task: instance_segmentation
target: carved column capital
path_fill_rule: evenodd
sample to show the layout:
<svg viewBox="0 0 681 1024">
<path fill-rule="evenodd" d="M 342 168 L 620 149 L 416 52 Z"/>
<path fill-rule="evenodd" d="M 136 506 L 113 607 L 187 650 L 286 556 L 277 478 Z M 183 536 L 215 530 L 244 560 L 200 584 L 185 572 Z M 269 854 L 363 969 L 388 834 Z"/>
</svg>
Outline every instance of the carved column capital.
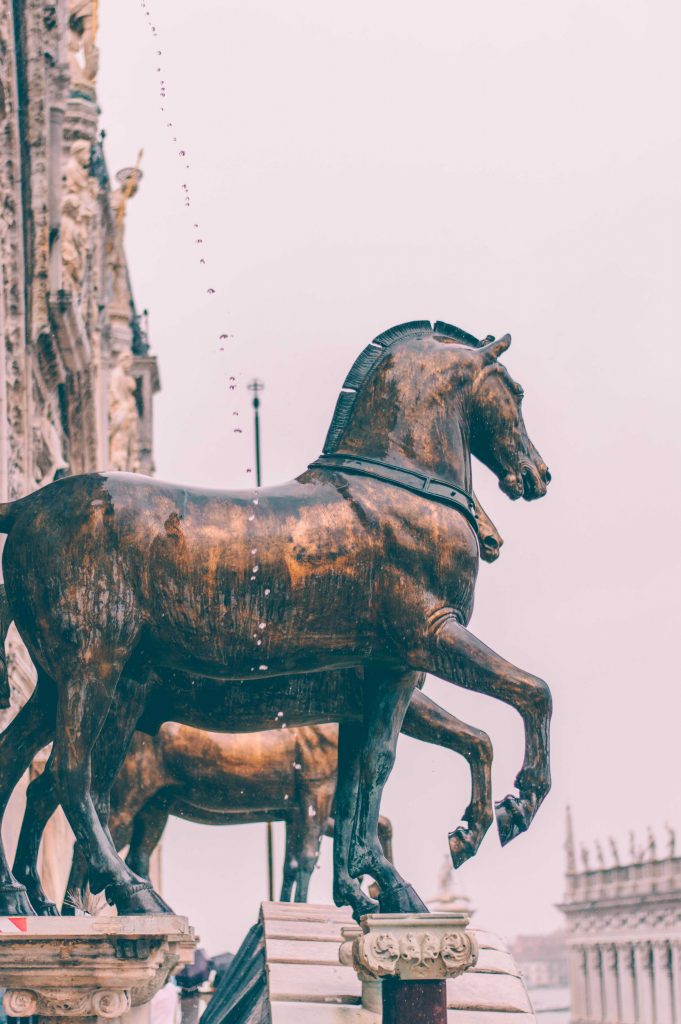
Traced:
<svg viewBox="0 0 681 1024">
<path fill-rule="evenodd" d="M 362 981 L 371 981 L 387 977 L 398 978 L 405 981 L 439 980 L 457 977 L 476 964 L 478 956 L 478 945 L 475 936 L 466 930 L 468 916 L 464 914 L 383 914 L 363 916 L 361 925 L 342 928 L 343 941 L 338 954 L 341 964 L 354 967 Z"/>
<path fill-rule="evenodd" d="M 99 1017 L 106 1019 L 117 1019 L 131 1007 L 130 990 L 97 988 L 87 991 L 65 987 L 45 989 L 41 988 L 7 990 L 3 999 L 4 1009 L 8 1016 L 19 1017 L 33 1016 L 66 1018 Z"/>
<path fill-rule="evenodd" d="M 94 1024 L 97 1019 L 116 1021 L 131 1007 L 146 1004 L 166 982 L 170 973 L 180 964 L 192 961 L 195 942 L 194 933 L 185 919 L 171 915 L 150 915 L 137 917 L 77 918 L 0 918 L 0 986 L 5 988 L 4 1009 L 12 1017 L 38 1016 L 45 1020 L 67 1024 Z"/>
</svg>

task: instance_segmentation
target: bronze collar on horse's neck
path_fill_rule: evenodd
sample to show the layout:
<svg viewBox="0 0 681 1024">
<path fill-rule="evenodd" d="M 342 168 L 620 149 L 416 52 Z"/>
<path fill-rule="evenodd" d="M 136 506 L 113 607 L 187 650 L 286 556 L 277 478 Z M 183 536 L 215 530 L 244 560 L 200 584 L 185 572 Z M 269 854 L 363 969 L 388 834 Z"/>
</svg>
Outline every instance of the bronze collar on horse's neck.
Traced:
<svg viewBox="0 0 681 1024">
<path fill-rule="evenodd" d="M 473 498 L 467 491 L 456 484 L 422 473 L 366 457 L 338 452 L 331 454 L 324 454 L 309 465 L 309 469 L 319 469 L 334 470 L 370 477 L 393 485 L 420 495 L 431 500 L 450 506 L 462 514 L 477 535 L 478 531 L 478 523 Z"/>
</svg>

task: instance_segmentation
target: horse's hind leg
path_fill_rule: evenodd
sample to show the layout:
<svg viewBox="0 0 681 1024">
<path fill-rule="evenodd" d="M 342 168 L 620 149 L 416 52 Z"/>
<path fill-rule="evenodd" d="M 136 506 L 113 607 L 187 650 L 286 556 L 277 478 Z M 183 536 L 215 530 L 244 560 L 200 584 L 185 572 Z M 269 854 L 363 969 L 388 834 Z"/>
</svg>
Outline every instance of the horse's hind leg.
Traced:
<svg viewBox="0 0 681 1024">
<path fill-rule="evenodd" d="M 169 908 L 153 891 L 150 883 L 136 876 L 119 857 L 106 827 L 102 825 L 91 794 L 92 773 L 91 758 L 94 745 L 107 717 L 124 662 L 113 660 L 110 650 L 101 658 L 89 650 L 91 656 L 86 664 L 82 658 L 73 666 L 70 678 L 65 678 L 60 692 L 54 750 L 60 800 L 77 840 L 82 847 L 89 865 L 90 887 L 94 893 L 106 888 L 107 899 L 116 904 L 119 914 L 167 912 Z M 66 666 L 60 666 L 60 674 L 67 671 Z"/>
<path fill-rule="evenodd" d="M 301 811 L 302 821 L 301 842 L 298 854 L 298 867 L 296 885 L 295 901 L 301 903 L 307 902 L 310 880 L 318 862 L 322 837 L 325 833 L 333 799 L 334 786 L 329 786 L 328 782 L 323 782 L 317 785 L 309 785 L 304 788 Z"/>
<path fill-rule="evenodd" d="M 422 912 L 428 910 L 411 886 L 407 884 L 382 851 L 378 836 L 378 823 L 382 793 L 394 763 L 396 746 L 405 713 L 413 692 L 417 676 L 412 672 L 390 673 L 365 670 L 365 725 L 360 763 L 360 783 L 350 849 L 349 871 L 354 878 L 365 873 L 370 874 L 380 887 L 381 895 L 379 901 L 382 912 Z"/>
<path fill-rule="evenodd" d="M 491 784 L 492 746 L 490 739 L 485 733 L 470 726 L 450 714 L 420 691 L 415 690 L 402 726 L 402 733 L 424 742 L 446 747 L 464 756 L 469 764 L 471 776 L 471 800 L 463 815 L 466 825 L 457 827 L 449 836 L 450 851 L 454 866 L 458 867 L 475 854 L 494 819 Z"/>
<path fill-rule="evenodd" d="M 282 883 L 280 898 L 280 902 L 291 902 L 298 868 L 297 851 L 300 844 L 298 822 L 298 814 L 294 813 L 290 815 L 286 822 L 286 836 Z"/>
<path fill-rule="evenodd" d="M 53 681 L 40 671 L 33 695 L 0 736 L 0 824 L 12 791 L 37 752 L 52 739 L 55 719 L 56 693 Z M 16 881 L 10 870 L 0 840 L 0 916 L 27 916 L 35 913 L 24 886 Z"/>
<path fill-rule="evenodd" d="M 45 896 L 37 866 L 41 839 L 47 823 L 59 804 L 54 769 L 54 757 L 51 755 L 43 772 L 30 783 L 27 792 L 26 807 L 16 851 L 13 869 L 14 876 L 26 887 L 31 904 L 40 916 L 58 916 L 57 906 Z"/>
<path fill-rule="evenodd" d="M 173 802 L 173 798 L 171 794 L 160 792 L 147 802 L 134 819 L 129 851 L 125 861 L 133 871 L 144 878 L 149 878 L 151 857 L 161 838 L 171 812 Z"/>
<path fill-rule="evenodd" d="M 144 688 L 128 677 L 120 679 L 104 725 L 92 751 L 92 797 L 102 826 L 108 833 L 109 797 L 111 786 L 120 767 L 128 744 L 144 702 Z M 31 903 L 40 916 L 57 915 L 57 909 L 44 892 L 37 868 L 41 838 L 47 823 L 59 803 L 55 765 L 55 756 L 53 752 L 43 772 L 28 787 L 26 808 L 16 852 L 13 870 L 16 878 L 26 886 Z M 69 878 L 68 893 L 83 887 L 87 872 L 76 845 L 73 862 L 77 869 L 73 879 Z M 65 914 L 75 913 L 75 909 L 65 900 Z"/>
</svg>

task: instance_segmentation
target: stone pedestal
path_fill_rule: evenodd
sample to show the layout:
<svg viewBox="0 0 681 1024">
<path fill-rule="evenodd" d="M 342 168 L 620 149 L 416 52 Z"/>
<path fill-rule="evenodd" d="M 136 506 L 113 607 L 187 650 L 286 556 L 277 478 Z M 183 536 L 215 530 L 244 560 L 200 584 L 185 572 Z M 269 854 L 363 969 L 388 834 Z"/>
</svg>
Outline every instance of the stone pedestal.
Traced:
<svg viewBox="0 0 681 1024">
<path fill-rule="evenodd" d="M 37 1016 L 43 1024 L 93 1024 L 97 1021 L 116 1021 L 131 1008 L 147 1004 L 166 982 L 176 966 L 192 962 L 196 938 L 185 917 L 159 915 L 121 917 L 31 918 L 0 918 L 0 986 L 5 987 L 4 1012 L 13 1017 Z"/>
<path fill-rule="evenodd" d="M 363 1003 L 366 1008 L 375 1008 L 376 981 L 382 981 L 382 1014 L 384 1024 L 447 1024 L 446 978 L 456 978 L 477 963 L 478 949 L 476 938 L 466 930 L 470 918 L 464 913 L 448 914 L 392 914 L 370 915 L 362 917 L 360 926 L 353 925 L 342 929 L 343 940 L 339 953 L 340 962 L 355 969 L 363 984 Z"/>
</svg>

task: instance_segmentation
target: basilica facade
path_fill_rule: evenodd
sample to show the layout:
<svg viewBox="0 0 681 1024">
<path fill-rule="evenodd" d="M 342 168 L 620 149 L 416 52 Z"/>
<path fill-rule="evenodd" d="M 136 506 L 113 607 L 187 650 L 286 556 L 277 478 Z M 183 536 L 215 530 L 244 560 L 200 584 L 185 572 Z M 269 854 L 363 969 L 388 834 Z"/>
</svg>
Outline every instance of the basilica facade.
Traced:
<svg viewBox="0 0 681 1024">
<path fill-rule="evenodd" d="M 150 353 L 145 314 L 135 303 L 125 249 L 125 216 L 143 177 L 138 163 L 111 174 L 106 162 L 97 101 L 97 0 L 0 0 L 0 397 L 0 502 L 15 499 L 64 475 L 108 469 L 153 473 L 152 401 L 160 386 L 156 358 Z M 43 843 L 42 860 L 44 884 L 54 898 L 60 898 L 68 868 L 69 833 L 64 820 L 54 816 Z M 7 643 L 12 698 L 10 707 L 0 713 L 3 727 L 32 692 L 35 669 L 12 626 Z M 17 792 L 6 818 L 7 839 L 11 851 L 21 815 L 21 793 Z"/>
<path fill-rule="evenodd" d="M 578 857 L 573 837 L 571 820 L 568 816 L 566 895 L 561 908 L 566 917 L 570 970 L 572 1024 L 679 1024 L 681 1020 L 681 856 L 677 854 L 675 834 L 669 829 L 661 847 L 650 830 L 644 844 L 639 844 L 632 833 L 627 854 L 621 854 L 614 840 L 596 846 L 593 852 L 583 846 Z"/>
</svg>

